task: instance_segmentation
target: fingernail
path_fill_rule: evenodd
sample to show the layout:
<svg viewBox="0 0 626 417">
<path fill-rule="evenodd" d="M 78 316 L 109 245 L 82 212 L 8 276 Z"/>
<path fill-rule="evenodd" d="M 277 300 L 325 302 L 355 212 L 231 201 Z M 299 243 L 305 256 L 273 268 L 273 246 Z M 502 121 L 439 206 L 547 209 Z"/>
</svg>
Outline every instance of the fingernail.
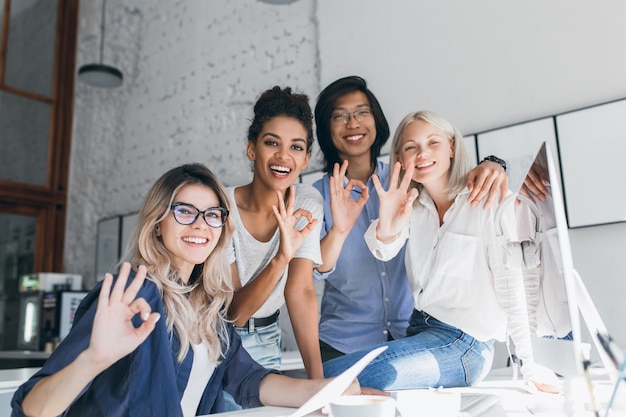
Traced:
<svg viewBox="0 0 626 417">
<path fill-rule="evenodd" d="M 149 318 L 150 314 L 149 312 L 144 312 L 142 316 L 142 319 L 145 321 Z"/>
</svg>

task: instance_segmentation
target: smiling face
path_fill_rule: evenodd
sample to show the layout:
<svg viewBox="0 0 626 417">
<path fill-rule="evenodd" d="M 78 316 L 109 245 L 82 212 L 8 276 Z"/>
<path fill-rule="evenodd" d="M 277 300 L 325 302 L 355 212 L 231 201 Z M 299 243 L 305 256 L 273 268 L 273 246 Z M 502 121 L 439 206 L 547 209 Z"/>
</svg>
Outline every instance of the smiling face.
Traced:
<svg viewBox="0 0 626 417">
<path fill-rule="evenodd" d="M 433 186 L 447 188 L 448 184 L 451 159 L 454 155 L 454 144 L 441 129 L 423 120 L 417 120 L 408 124 L 404 131 L 399 149 L 395 155 L 405 168 L 409 164 L 413 164 L 415 168 L 412 179 L 417 182 L 422 184 L 428 189 Z"/>
<path fill-rule="evenodd" d="M 187 281 L 195 265 L 205 262 L 217 244 L 222 232 L 222 228 L 212 228 L 207 224 L 202 215 L 198 216 L 194 223 L 187 225 L 180 225 L 174 217 L 173 213 L 170 209 L 165 218 L 159 223 L 157 232 L 167 250 L 171 253 L 175 266 L 180 270 L 181 278 Z M 192 184 L 182 187 L 173 199 L 173 203 L 181 203 L 192 205 L 200 210 L 204 210 L 211 207 L 220 207 L 220 201 L 212 189 L 203 185 Z"/>
<path fill-rule="evenodd" d="M 254 162 L 254 174 L 255 178 L 267 184 L 268 188 L 284 190 L 297 181 L 302 170 L 306 168 L 310 158 L 310 154 L 307 150 L 307 132 L 301 122 L 294 118 L 283 116 L 277 116 L 264 123 L 263 127 L 255 143 L 249 141 L 247 147 L 247 154 L 249 159 Z"/>
<path fill-rule="evenodd" d="M 370 155 L 370 150 L 376 139 L 376 127 L 375 120 L 371 112 L 368 116 L 359 121 L 351 114 L 347 123 L 330 123 L 331 134 L 333 143 L 341 159 L 350 161 L 356 158 L 363 158 L 369 165 Z M 334 104 L 334 109 L 331 116 L 342 113 L 352 113 L 359 110 L 366 109 L 370 109 L 370 103 L 366 95 L 360 91 L 353 91 L 337 99 Z"/>
</svg>

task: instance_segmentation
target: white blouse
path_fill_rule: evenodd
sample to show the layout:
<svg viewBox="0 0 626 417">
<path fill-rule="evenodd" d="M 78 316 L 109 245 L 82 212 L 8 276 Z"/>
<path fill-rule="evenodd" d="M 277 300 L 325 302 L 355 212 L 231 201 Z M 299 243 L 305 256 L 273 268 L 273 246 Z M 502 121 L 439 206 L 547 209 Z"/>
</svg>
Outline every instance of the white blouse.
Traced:
<svg viewBox="0 0 626 417">
<path fill-rule="evenodd" d="M 473 209 L 467 201 L 469 191 L 466 187 L 457 197 L 444 216 L 444 223 L 440 226 L 436 206 L 426 191 L 422 190 L 411 215 L 410 222 L 396 241 L 385 244 L 376 239 L 377 220 L 372 223 L 366 232 L 365 239 L 374 256 L 383 261 L 393 258 L 408 239 L 405 255 L 405 263 L 416 310 L 425 312 L 439 320 L 458 328 L 479 340 L 497 339 L 503 342 L 510 333 L 517 347 L 524 352 L 520 357 L 532 360 L 523 279 L 519 267 L 521 255 L 520 245 L 516 244 L 517 228 L 513 204 L 503 205 L 501 221 L 496 221 L 497 203 L 485 211 L 482 203 Z"/>
<path fill-rule="evenodd" d="M 204 391 L 217 366 L 209 360 L 208 353 L 208 347 L 205 342 L 200 344 L 192 344 L 192 349 L 194 354 L 192 366 L 187 384 L 181 400 L 181 407 L 184 417 L 193 417 L 195 416 Z"/>
</svg>

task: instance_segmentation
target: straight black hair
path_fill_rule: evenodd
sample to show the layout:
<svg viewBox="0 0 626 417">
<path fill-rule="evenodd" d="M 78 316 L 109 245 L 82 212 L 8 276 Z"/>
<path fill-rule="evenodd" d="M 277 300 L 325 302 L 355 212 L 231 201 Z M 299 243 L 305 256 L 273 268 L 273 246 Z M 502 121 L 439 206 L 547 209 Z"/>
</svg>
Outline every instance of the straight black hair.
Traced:
<svg viewBox="0 0 626 417">
<path fill-rule="evenodd" d="M 378 100 L 373 93 L 367 86 L 367 82 L 362 78 L 358 76 L 349 76 L 337 80 L 330 84 L 319 93 L 314 113 L 315 117 L 317 138 L 322 152 L 324 156 L 324 172 L 328 173 L 332 172 L 335 163 L 342 163 L 337 150 L 333 144 L 330 128 L 330 118 L 335 107 L 335 103 L 338 99 L 347 94 L 356 91 L 362 91 L 368 98 L 375 122 L 377 134 L 374 143 L 370 149 L 371 163 L 374 167 L 379 156 L 382 148 L 388 140 L 390 133 L 389 125 Z"/>
</svg>

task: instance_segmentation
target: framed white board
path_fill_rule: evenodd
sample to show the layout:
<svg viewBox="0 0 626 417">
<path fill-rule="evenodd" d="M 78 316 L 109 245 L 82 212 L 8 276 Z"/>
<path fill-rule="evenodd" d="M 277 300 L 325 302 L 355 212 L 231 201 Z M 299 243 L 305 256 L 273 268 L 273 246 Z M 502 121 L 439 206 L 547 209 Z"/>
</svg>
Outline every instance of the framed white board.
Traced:
<svg viewBox="0 0 626 417">
<path fill-rule="evenodd" d="M 613 223 L 626 221 L 626 197 L 623 186 L 626 175 L 626 164 L 624 159 L 626 154 L 626 99 L 612 102 L 555 116 L 558 136 L 562 174 L 569 228 Z"/>
</svg>

